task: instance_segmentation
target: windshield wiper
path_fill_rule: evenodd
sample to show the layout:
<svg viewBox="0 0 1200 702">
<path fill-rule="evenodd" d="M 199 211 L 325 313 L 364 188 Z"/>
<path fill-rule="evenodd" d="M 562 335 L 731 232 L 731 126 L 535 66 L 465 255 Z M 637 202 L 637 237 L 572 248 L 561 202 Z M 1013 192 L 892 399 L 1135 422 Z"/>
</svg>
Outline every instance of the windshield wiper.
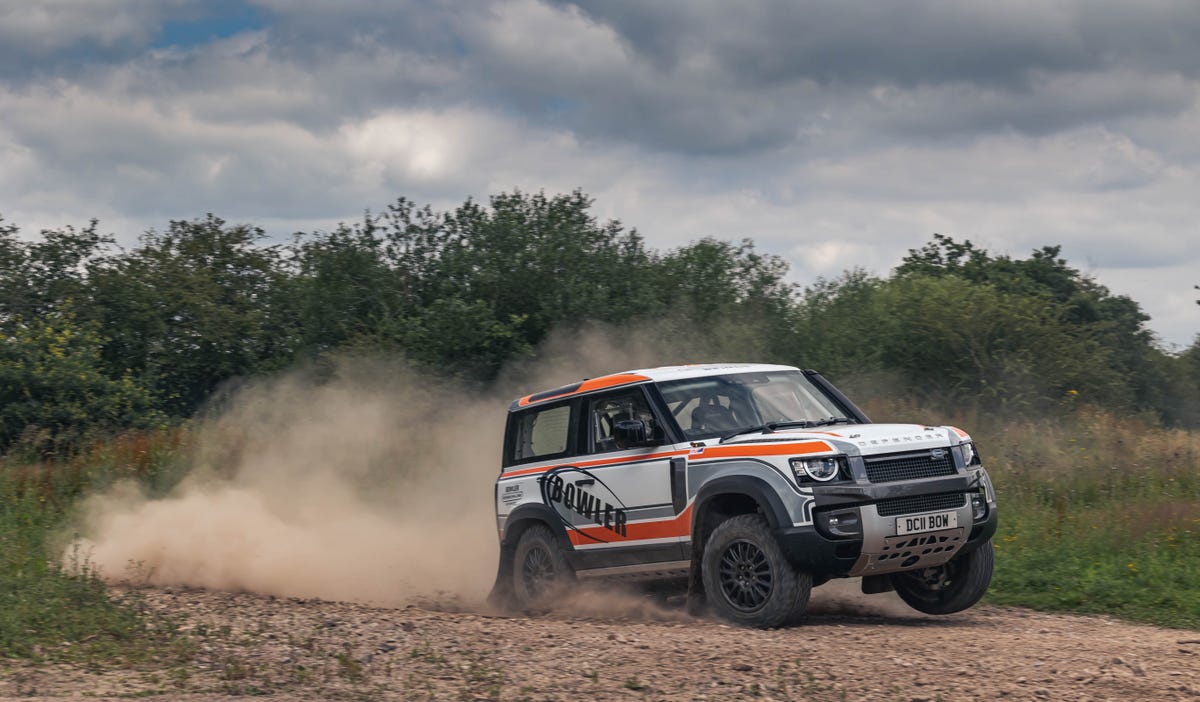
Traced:
<svg viewBox="0 0 1200 702">
<path fill-rule="evenodd" d="M 802 428 L 822 426 L 843 423 L 858 423 L 854 419 L 846 417 L 829 417 L 818 420 L 803 420 L 770 422 L 755 426 L 738 429 L 734 432 L 721 438 L 718 443 L 723 443 L 739 435 L 756 432 L 771 433 L 782 428 Z"/>
<path fill-rule="evenodd" d="M 718 443 L 722 443 L 737 436 L 744 434 L 757 432 L 766 433 L 772 433 L 778 429 L 783 428 L 793 428 L 815 426 L 816 424 L 808 420 L 800 420 L 796 421 L 786 421 L 770 422 L 755 426 L 738 429 L 733 433 L 722 437 Z"/>
<path fill-rule="evenodd" d="M 823 426 L 841 423 L 857 423 L 856 420 L 846 417 L 830 417 L 824 419 L 812 421 L 809 425 L 812 426 Z"/>
</svg>

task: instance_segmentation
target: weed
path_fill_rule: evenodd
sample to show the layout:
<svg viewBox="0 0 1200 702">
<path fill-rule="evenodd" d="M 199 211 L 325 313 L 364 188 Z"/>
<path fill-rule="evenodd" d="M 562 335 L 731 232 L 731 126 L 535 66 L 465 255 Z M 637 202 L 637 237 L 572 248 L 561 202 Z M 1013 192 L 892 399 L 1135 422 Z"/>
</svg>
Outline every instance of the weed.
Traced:
<svg viewBox="0 0 1200 702">
<path fill-rule="evenodd" d="M 464 671 L 464 679 L 467 684 L 462 693 L 464 699 L 473 700 L 480 699 L 499 700 L 505 677 L 503 671 L 497 667 L 475 661 L 470 661 Z"/>
<path fill-rule="evenodd" d="M 414 646 L 410 653 L 411 658 L 437 664 L 444 664 L 445 660 L 444 656 L 436 651 L 427 639 L 418 646 Z"/>
<path fill-rule="evenodd" d="M 242 660 L 232 656 L 225 656 L 220 664 L 221 666 L 220 679 L 227 681 L 238 681 L 246 679 L 251 675 L 251 666 Z"/>
<path fill-rule="evenodd" d="M 336 657 L 339 677 L 353 683 L 360 683 L 366 679 L 366 673 L 362 663 L 347 652 L 339 652 Z"/>
<path fill-rule="evenodd" d="M 166 674 L 169 681 L 173 686 L 179 689 L 185 689 L 188 685 L 191 679 L 192 673 L 189 667 L 185 666 L 176 666 L 167 670 Z"/>
</svg>

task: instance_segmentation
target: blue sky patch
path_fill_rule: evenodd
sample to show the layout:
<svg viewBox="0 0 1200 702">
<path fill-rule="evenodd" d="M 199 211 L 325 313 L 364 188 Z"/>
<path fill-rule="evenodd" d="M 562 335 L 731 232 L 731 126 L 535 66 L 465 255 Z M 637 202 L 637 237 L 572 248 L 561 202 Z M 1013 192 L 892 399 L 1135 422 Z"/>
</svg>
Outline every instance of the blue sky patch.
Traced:
<svg viewBox="0 0 1200 702">
<path fill-rule="evenodd" d="M 155 48 L 171 47 L 189 48 L 235 35 L 242 32 L 260 30 L 268 26 L 267 18 L 261 9 L 237 0 L 207 3 L 204 9 L 189 17 L 174 19 L 164 23 L 154 43 Z"/>
</svg>

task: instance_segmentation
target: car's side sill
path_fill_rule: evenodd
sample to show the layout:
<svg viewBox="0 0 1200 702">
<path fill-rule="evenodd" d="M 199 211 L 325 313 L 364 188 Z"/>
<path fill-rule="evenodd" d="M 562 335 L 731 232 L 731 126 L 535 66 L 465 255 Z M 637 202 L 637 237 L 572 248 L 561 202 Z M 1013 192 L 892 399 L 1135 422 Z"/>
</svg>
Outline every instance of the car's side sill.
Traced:
<svg viewBox="0 0 1200 702">
<path fill-rule="evenodd" d="M 602 578 L 641 579 L 654 579 L 687 576 L 691 564 L 688 560 L 679 560 L 599 568 L 595 568 L 575 571 L 576 576 L 581 579 Z"/>
</svg>

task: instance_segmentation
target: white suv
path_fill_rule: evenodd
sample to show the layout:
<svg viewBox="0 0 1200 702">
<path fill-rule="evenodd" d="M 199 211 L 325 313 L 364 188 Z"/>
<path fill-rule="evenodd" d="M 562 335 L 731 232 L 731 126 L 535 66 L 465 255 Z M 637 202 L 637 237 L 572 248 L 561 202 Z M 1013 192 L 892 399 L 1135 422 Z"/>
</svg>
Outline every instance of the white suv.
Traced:
<svg viewBox="0 0 1200 702">
<path fill-rule="evenodd" d="M 997 524 L 995 493 L 970 437 L 957 427 L 874 423 L 817 372 L 774 364 L 683 365 L 631 371 L 592 379 L 520 398 L 510 406 L 495 500 L 502 555 L 493 597 L 527 608 L 536 606 L 570 578 L 608 578 L 687 581 L 690 594 L 705 595 L 710 606 L 726 619 L 751 626 L 772 627 L 803 616 L 811 588 L 832 578 L 861 576 L 866 594 L 894 590 L 916 610 L 937 615 L 959 611 L 976 603 L 990 584 L 993 562 L 991 539 Z"/>
</svg>

